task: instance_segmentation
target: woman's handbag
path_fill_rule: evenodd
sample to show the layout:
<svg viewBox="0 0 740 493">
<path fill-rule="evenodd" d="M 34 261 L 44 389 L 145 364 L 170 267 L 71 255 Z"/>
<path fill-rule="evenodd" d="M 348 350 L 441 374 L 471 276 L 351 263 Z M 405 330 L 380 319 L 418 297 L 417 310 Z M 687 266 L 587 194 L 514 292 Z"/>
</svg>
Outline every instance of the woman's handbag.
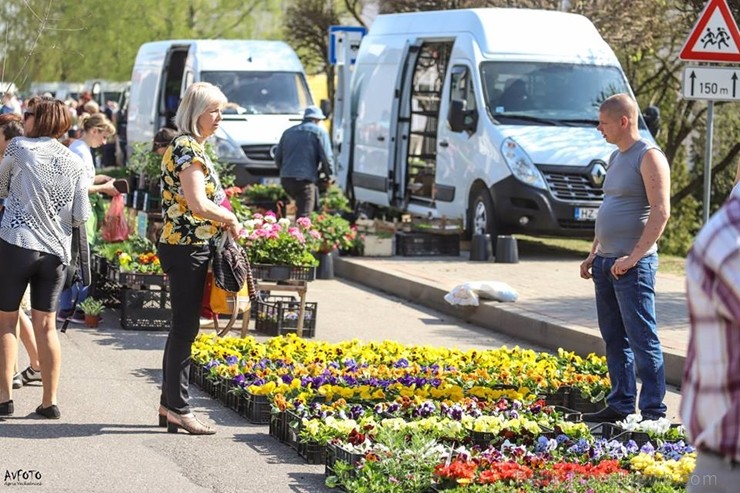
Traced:
<svg viewBox="0 0 740 493">
<path fill-rule="evenodd" d="M 251 267 L 245 251 L 228 233 L 224 233 L 216 248 L 212 262 L 212 266 L 214 287 L 223 291 L 229 299 L 227 303 L 231 308 L 231 318 L 225 327 L 218 332 L 219 336 L 225 335 L 233 326 L 242 306 L 243 309 L 244 302 L 240 303 L 240 297 L 243 301 L 243 289 L 246 285 L 249 301 L 256 301 L 256 291 Z"/>
</svg>

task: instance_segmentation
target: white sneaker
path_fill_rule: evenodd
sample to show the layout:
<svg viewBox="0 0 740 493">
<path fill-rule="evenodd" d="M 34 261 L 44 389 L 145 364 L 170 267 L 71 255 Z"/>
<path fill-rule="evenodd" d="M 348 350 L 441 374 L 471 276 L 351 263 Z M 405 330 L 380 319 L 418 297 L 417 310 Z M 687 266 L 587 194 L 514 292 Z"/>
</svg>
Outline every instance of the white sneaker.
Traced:
<svg viewBox="0 0 740 493">
<path fill-rule="evenodd" d="M 16 373 L 15 373 L 12 379 L 12 388 L 17 390 L 23 387 L 23 382 L 22 377 L 20 372 Z"/>
</svg>

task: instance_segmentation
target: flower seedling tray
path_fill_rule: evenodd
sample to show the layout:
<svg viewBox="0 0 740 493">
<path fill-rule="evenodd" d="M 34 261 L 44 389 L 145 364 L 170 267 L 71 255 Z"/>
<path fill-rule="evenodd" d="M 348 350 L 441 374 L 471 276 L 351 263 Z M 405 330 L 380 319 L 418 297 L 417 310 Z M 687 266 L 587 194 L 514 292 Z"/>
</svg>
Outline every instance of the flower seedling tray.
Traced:
<svg viewBox="0 0 740 493">
<path fill-rule="evenodd" d="M 557 389 L 557 391 L 551 393 L 547 393 L 538 397 L 544 398 L 547 405 L 551 406 L 555 406 L 568 407 L 570 400 L 570 393 L 572 392 L 572 388 L 568 386 L 564 386 Z"/>
<path fill-rule="evenodd" d="M 259 332 L 271 336 L 283 335 L 289 333 L 296 333 L 300 307 L 300 302 L 296 301 L 279 301 L 275 302 L 265 301 L 257 301 L 257 314 L 255 318 L 255 329 Z M 317 306 L 316 302 L 305 302 L 303 330 L 302 337 L 307 338 L 314 337 L 316 328 Z"/>
<path fill-rule="evenodd" d="M 615 440 L 621 443 L 626 443 L 633 439 L 639 448 L 651 441 L 649 434 L 644 432 L 626 431 L 618 425 L 610 423 L 601 423 L 591 428 L 592 435 L 596 438 L 601 438 L 609 440 Z"/>
<path fill-rule="evenodd" d="M 606 406 L 606 402 L 604 400 L 595 402 L 592 402 L 588 399 L 582 397 L 580 392 L 578 389 L 574 389 L 569 396 L 568 405 L 563 406 L 582 413 L 591 413 L 598 412 Z"/>
<path fill-rule="evenodd" d="M 335 444 L 329 443 L 326 448 L 326 459 L 325 476 L 331 476 L 335 474 L 334 469 L 336 462 L 340 461 L 356 467 L 364 458 L 364 454 L 350 452 Z M 356 469 L 351 472 L 354 474 Z"/>
<path fill-rule="evenodd" d="M 303 443 L 299 443 L 298 454 L 309 464 L 325 464 L 326 462 L 327 446 L 316 442 L 307 442 Z"/>
<path fill-rule="evenodd" d="M 117 268 L 109 266 L 107 270 L 107 277 L 110 281 L 114 282 L 123 287 L 144 290 L 165 290 L 168 288 L 167 277 L 163 274 L 153 274 L 130 272 L 122 272 Z"/>
<path fill-rule="evenodd" d="M 190 382 L 199 387 L 202 387 L 203 383 L 203 367 L 195 362 L 191 361 L 190 365 L 189 380 Z"/>
<path fill-rule="evenodd" d="M 144 290 L 123 288 L 121 292 L 121 328 L 129 330 L 169 330 L 172 322 L 172 311 L 168 292 L 163 290 Z"/>
<path fill-rule="evenodd" d="M 282 443 L 288 443 L 288 422 L 287 411 L 279 411 L 281 412 L 271 414 L 269 426 L 269 434 Z"/>
<path fill-rule="evenodd" d="M 312 281 L 316 279 L 316 267 L 307 267 L 284 265 L 253 264 L 252 267 L 254 278 L 266 281 L 285 281 L 289 280 L 306 281 Z"/>
<path fill-rule="evenodd" d="M 266 396 L 247 393 L 241 405 L 241 415 L 247 419 L 250 423 L 257 424 L 269 424 L 271 417 L 271 406 L 270 402 Z"/>
<path fill-rule="evenodd" d="M 582 413 L 562 406 L 553 406 L 553 410 L 554 410 L 561 414 L 564 421 L 578 423 L 582 422 Z"/>
<path fill-rule="evenodd" d="M 303 426 L 301 418 L 293 411 L 287 410 L 286 412 L 287 434 L 287 444 L 297 451 L 298 451 L 301 444 L 300 441 L 300 433 Z"/>
</svg>

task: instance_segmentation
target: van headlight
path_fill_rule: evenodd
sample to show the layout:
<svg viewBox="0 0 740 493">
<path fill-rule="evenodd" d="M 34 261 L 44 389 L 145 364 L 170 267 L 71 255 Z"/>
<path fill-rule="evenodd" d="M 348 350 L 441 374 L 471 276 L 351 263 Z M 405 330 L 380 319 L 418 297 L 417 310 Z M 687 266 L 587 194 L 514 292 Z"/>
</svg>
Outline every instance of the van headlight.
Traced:
<svg viewBox="0 0 740 493">
<path fill-rule="evenodd" d="M 219 160 L 228 161 L 242 161 L 246 160 L 245 155 L 241 149 L 229 139 L 215 136 L 214 148 Z"/>
<path fill-rule="evenodd" d="M 515 177 L 524 183 L 540 189 L 548 189 L 545 180 L 541 173 L 523 149 L 511 138 L 506 138 L 503 142 L 501 149 L 502 154 L 506 163 Z"/>
</svg>

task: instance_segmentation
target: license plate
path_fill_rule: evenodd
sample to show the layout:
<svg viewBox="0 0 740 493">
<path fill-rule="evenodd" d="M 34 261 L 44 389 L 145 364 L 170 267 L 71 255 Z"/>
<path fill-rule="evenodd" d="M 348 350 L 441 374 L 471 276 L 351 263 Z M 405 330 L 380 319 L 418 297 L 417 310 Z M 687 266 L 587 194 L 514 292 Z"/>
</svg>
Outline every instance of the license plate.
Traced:
<svg viewBox="0 0 740 493">
<path fill-rule="evenodd" d="M 581 221 L 595 221 L 598 213 L 598 208 L 584 208 L 576 207 L 574 216 L 576 220 Z"/>
<path fill-rule="evenodd" d="M 280 177 L 264 177 L 260 179 L 261 183 L 261 184 L 270 185 L 279 185 L 280 183 Z"/>
</svg>

